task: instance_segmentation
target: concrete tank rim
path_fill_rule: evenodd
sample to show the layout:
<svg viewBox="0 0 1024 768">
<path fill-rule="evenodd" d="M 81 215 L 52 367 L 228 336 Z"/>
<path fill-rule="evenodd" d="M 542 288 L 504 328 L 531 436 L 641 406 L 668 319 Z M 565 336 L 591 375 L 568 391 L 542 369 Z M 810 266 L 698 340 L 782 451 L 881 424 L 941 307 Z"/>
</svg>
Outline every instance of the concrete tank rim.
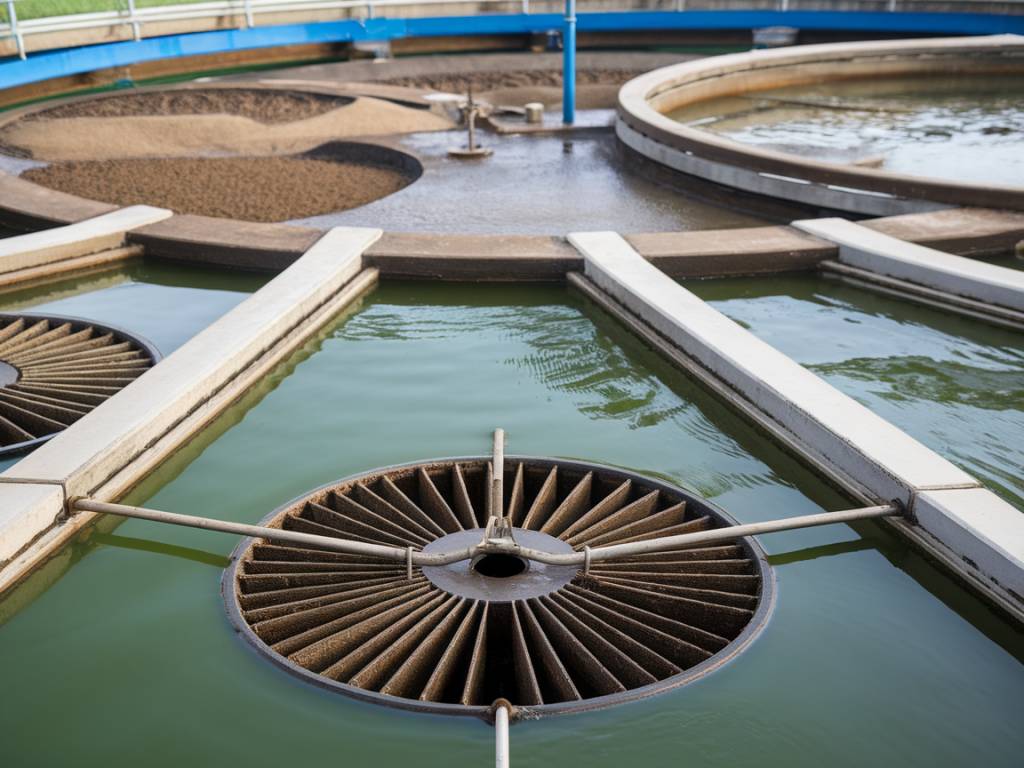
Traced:
<svg viewBox="0 0 1024 768">
<path fill-rule="evenodd" d="M 831 176 L 844 180 L 848 186 L 869 190 L 885 187 L 906 192 L 908 198 L 925 193 L 924 198 L 961 206 L 972 206 L 971 196 L 983 195 L 1013 202 L 1013 208 L 1024 209 L 1024 185 L 1001 185 L 950 181 L 937 177 L 922 176 L 809 159 L 779 151 L 764 149 L 688 127 L 669 118 L 652 106 L 651 100 L 659 95 L 714 79 L 773 68 L 793 67 L 806 64 L 869 58 L 882 60 L 894 57 L 917 58 L 976 53 L 1002 53 L 1009 51 L 1021 57 L 1021 69 L 1024 73 L 1024 36 L 1012 34 L 978 37 L 956 37 L 834 43 L 755 50 L 705 58 L 660 68 L 636 77 L 622 86 L 618 94 L 617 124 L 626 126 L 675 151 L 710 154 L 732 158 L 738 167 L 754 170 L 769 170 L 780 175 L 813 180 Z M 725 94 L 712 93 L 695 101 L 706 101 Z"/>
</svg>

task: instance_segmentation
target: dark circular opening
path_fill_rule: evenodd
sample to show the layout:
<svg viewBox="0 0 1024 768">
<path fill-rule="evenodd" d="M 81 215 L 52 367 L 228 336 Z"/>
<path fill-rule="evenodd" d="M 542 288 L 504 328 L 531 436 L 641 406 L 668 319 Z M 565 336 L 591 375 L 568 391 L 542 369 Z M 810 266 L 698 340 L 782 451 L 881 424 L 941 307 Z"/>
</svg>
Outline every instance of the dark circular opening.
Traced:
<svg viewBox="0 0 1024 768">
<path fill-rule="evenodd" d="M 509 578 L 523 573 L 527 568 L 526 561 L 516 556 L 499 553 L 489 553 L 481 556 L 472 563 L 472 569 L 480 575 L 491 578 Z"/>
</svg>

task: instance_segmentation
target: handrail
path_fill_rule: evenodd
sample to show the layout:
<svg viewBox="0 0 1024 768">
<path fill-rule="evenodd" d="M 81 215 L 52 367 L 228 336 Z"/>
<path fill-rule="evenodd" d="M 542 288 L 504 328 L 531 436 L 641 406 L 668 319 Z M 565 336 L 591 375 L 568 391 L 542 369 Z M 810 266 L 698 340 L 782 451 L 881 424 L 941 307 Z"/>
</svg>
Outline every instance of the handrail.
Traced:
<svg viewBox="0 0 1024 768">
<path fill-rule="evenodd" d="M 0 39 L 14 38 L 20 58 L 26 57 L 25 37 L 96 28 L 125 26 L 131 29 L 132 38 L 137 41 L 144 37 L 144 27 L 148 24 L 232 17 L 239 19 L 238 28 L 251 28 L 257 25 L 259 15 L 354 9 L 365 8 L 362 18 L 375 18 L 378 8 L 466 4 L 486 6 L 514 6 L 523 14 L 537 13 L 530 5 L 530 0 L 220 0 L 149 7 L 138 7 L 136 0 L 119 0 L 125 7 L 92 12 L 19 19 L 16 8 L 22 0 L 0 0 L 0 7 L 7 7 L 7 21 L 0 21 Z M 678 0 L 669 8 L 662 7 L 660 3 L 641 0 L 624 0 L 622 4 L 627 10 L 648 10 L 683 12 L 700 9 L 711 9 L 712 5 L 692 0 Z M 884 9 L 889 12 L 905 10 L 921 3 L 933 4 L 932 0 L 889 0 Z M 783 12 L 812 9 L 793 8 L 788 0 L 774 0 L 774 10 Z M 962 4 L 968 6 L 979 3 L 992 6 L 992 0 L 949 0 L 950 5 Z M 1024 0 L 995 0 L 996 4 L 1006 6 L 1020 6 L 1024 13 Z M 598 0 L 597 4 L 600 11 L 609 11 L 607 4 Z M 830 4 L 827 0 L 816 10 L 827 10 Z M 745 10 L 769 10 L 752 5 Z M 579 0 L 584 7 L 587 0 Z"/>
</svg>

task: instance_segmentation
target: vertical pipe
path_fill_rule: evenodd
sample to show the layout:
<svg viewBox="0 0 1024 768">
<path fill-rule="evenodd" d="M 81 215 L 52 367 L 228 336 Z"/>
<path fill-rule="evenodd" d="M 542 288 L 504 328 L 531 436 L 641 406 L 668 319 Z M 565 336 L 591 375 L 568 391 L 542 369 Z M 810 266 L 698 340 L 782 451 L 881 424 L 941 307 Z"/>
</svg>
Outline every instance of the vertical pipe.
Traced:
<svg viewBox="0 0 1024 768">
<path fill-rule="evenodd" d="M 566 0 L 563 36 L 563 124 L 574 124 L 575 114 L 576 60 L 576 0 Z"/>
<path fill-rule="evenodd" d="M 14 0 L 7 0 L 8 17 L 11 33 L 15 40 L 19 58 L 26 59 L 26 53 L 23 38 L 19 30 L 17 17 Z"/>
<path fill-rule="evenodd" d="M 496 768 L 509 768 L 510 762 L 509 748 L 508 723 L 508 709 L 505 705 L 500 705 L 495 708 L 495 764 Z"/>
<path fill-rule="evenodd" d="M 132 29 L 133 38 L 137 43 L 141 38 L 141 27 L 136 16 L 136 9 L 135 0 L 128 0 L 129 21 Z"/>
<path fill-rule="evenodd" d="M 504 497 L 503 488 L 504 466 L 504 448 L 505 434 L 503 429 L 499 428 L 494 430 L 493 439 L 492 462 L 493 471 L 491 514 L 501 521 L 504 517 Z"/>
</svg>

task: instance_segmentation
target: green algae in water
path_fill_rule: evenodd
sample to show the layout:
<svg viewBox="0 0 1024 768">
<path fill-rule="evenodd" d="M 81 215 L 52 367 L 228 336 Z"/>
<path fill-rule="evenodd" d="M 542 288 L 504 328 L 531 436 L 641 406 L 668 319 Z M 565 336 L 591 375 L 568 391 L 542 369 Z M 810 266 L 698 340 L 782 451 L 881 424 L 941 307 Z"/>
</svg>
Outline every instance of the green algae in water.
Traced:
<svg viewBox="0 0 1024 768">
<path fill-rule="evenodd" d="M 431 457 L 486 452 L 493 426 L 509 430 L 509 451 L 595 459 L 667 479 L 710 496 L 743 522 L 807 513 L 849 504 L 606 317 L 558 287 L 455 286 L 388 283 L 302 350 L 160 471 L 131 500 L 160 508 L 252 522 L 317 484 L 378 466 Z M 1021 743 L 1018 704 L 1024 680 L 1022 637 L 874 523 L 787 532 L 763 539 L 779 576 L 779 605 L 765 634 L 745 654 L 701 682 L 647 701 L 600 712 L 516 725 L 511 732 L 516 765 L 692 765 L 709 766 L 1018 765 Z M 86 535 L 0 608 L 0 675 L 4 688 L 4 757 L 13 765 L 119 766 L 246 765 L 441 766 L 485 764 L 493 758 L 493 733 L 482 723 L 397 712 L 314 689 L 261 660 L 229 627 L 219 593 L 219 580 L 233 537 L 133 520 Z"/>
<path fill-rule="evenodd" d="M 866 291 L 829 278 L 800 275 L 765 278 L 736 278 L 686 282 L 685 286 L 713 306 L 858 401 L 974 475 L 1009 502 L 1024 511 L 1024 342 L 1018 333 Z"/>
</svg>

